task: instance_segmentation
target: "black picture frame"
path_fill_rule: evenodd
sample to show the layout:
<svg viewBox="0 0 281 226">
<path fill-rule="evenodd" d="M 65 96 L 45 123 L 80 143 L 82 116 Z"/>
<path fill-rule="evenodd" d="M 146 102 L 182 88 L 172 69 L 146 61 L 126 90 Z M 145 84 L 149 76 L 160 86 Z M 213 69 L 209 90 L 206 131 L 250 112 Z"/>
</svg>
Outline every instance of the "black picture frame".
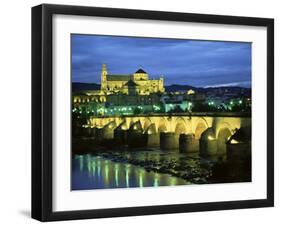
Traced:
<svg viewBox="0 0 281 226">
<path fill-rule="evenodd" d="M 274 19 L 260 18 L 197 14 L 124 9 L 58 5 L 43 4 L 32 8 L 32 218 L 42 221 L 50 221 L 95 218 L 116 217 L 142 215 L 203 211 L 236 209 L 264 207 L 269 207 L 274 205 Z M 267 28 L 267 199 L 231 201 L 188 204 L 176 204 L 153 206 L 88 210 L 79 210 L 56 212 L 52 210 L 52 129 L 52 97 L 52 30 L 52 19 L 54 14 L 126 18 L 189 22 L 217 24 L 260 26 Z"/>
</svg>

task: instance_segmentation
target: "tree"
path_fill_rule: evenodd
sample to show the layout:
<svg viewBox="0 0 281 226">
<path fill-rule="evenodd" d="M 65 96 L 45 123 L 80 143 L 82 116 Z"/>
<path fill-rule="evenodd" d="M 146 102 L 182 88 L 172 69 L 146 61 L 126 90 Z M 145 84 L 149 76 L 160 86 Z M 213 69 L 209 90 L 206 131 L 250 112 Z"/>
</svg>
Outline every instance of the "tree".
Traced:
<svg viewBox="0 0 281 226">
<path fill-rule="evenodd" d="M 192 110 L 194 112 L 217 112 L 220 110 L 215 106 L 217 105 L 210 105 L 206 103 L 202 102 L 195 102 L 193 107 Z"/>
<path fill-rule="evenodd" d="M 135 107 L 133 111 L 134 115 L 138 115 L 138 114 L 142 113 L 142 111 L 139 107 Z"/>
<path fill-rule="evenodd" d="M 173 110 L 172 108 L 169 112 L 170 113 L 181 113 L 185 111 L 178 105 L 176 105 Z"/>
</svg>

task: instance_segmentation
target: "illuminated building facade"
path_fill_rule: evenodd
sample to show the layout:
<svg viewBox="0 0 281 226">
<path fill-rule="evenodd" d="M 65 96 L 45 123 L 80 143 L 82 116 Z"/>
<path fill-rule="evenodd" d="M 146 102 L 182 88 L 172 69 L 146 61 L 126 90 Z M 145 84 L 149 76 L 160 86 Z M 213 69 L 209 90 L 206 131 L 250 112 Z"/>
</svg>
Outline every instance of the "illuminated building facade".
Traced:
<svg viewBox="0 0 281 226">
<path fill-rule="evenodd" d="M 164 93 L 165 90 L 164 85 L 164 79 L 162 75 L 159 79 L 150 79 L 147 73 L 142 69 L 137 70 L 134 74 L 124 75 L 116 75 L 108 74 L 107 69 L 105 64 L 102 65 L 101 80 L 101 91 L 107 95 L 112 94 L 116 94 L 139 95 L 149 95 L 155 93 Z"/>
</svg>

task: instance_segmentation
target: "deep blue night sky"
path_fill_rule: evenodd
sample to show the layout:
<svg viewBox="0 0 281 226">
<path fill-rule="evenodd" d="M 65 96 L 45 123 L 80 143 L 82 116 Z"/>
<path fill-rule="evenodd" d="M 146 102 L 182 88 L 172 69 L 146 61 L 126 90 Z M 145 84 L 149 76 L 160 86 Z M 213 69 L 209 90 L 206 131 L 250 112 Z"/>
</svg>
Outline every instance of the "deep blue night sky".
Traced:
<svg viewBox="0 0 281 226">
<path fill-rule="evenodd" d="M 164 75 L 165 85 L 178 84 L 185 84 L 199 87 L 214 86 L 224 86 L 231 85 L 247 87 L 251 87 L 251 43 L 225 42 L 186 40 L 150 38 L 140 38 L 109 36 L 94 35 L 72 35 L 72 82 L 100 83 L 101 67 L 102 63 L 107 63 L 108 74 L 133 74 L 140 66 L 149 74 L 150 78 L 157 78 L 161 75 Z"/>
</svg>

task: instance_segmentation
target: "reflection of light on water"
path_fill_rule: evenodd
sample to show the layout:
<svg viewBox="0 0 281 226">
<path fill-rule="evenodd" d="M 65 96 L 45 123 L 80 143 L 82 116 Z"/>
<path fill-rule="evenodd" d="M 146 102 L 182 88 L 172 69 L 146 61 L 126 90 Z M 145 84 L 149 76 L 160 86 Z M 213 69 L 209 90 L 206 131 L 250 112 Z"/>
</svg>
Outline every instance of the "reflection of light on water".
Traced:
<svg viewBox="0 0 281 226">
<path fill-rule="evenodd" d="M 105 184 L 108 185 L 109 183 L 109 163 L 107 159 L 105 162 Z"/>
<path fill-rule="evenodd" d="M 157 172 L 154 177 L 153 185 L 154 187 L 158 187 L 159 185 L 159 175 Z"/>
<path fill-rule="evenodd" d="M 81 157 L 82 159 L 82 155 L 75 155 L 74 158 L 75 160 L 79 160 Z"/>
<path fill-rule="evenodd" d="M 86 158 L 87 170 L 90 174 L 91 171 L 91 160 L 89 155 L 86 155 Z"/>
<path fill-rule="evenodd" d="M 150 186 L 157 187 L 165 185 L 173 186 L 183 183 L 177 178 L 169 175 L 153 172 L 147 172 L 144 168 L 135 166 L 128 163 L 116 163 L 110 160 L 100 157 L 88 155 L 82 155 L 80 156 L 75 156 L 76 164 L 72 170 L 83 171 L 83 173 L 76 174 L 78 183 L 81 183 L 81 187 L 84 189 L 86 184 L 87 188 L 95 189 L 100 188 L 118 188 L 143 187 Z M 148 159 L 155 159 L 159 158 L 159 155 L 155 155 L 155 158 L 145 153 L 136 157 Z M 79 187 L 75 188 L 79 190 Z M 130 153 L 129 155 L 134 155 Z"/>
<path fill-rule="evenodd" d="M 98 178 L 102 177 L 101 176 L 101 163 L 99 159 L 97 162 L 97 166 Z"/>
<path fill-rule="evenodd" d="M 79 156 L 79 166 L 80 172 L 83 171 L 84 166 L 83 162 L 84 164 L 83 157 L 84 156 Z"/>
<path fill-rule="evenodd" d="M 95 161 L 92 161 L 92 172 L 93 178 L 95 175 L 96 165 Z"/>
<path fill-rule="evenodd" d="M 115 181 L 116 187 L 119 187 L 119 174 L 118 176 L 119 172 L 119 164 L 115 164 Z"/>
<path fill-rule="evenodd" d="M 128 164 L 127 164 L 125 169 L 126 175 L 126 187 L 130 187 L 129 180 L 129 173 L 130 167 L 129 169 L 130 165 Z"/>
<path fill-rule="evenodd" d="M 159 185 L 159 181 L 157 177 L 155 177 L 154 180 L 154 184 L 153 185 L 154 187 L 158 187 Z"/>
<path fill-rule="evenodd" d="M 173 177 L 171 177 L 170 180 L 170 185 L 173 186 L 177 184 L 177 178 Z"/>
<path fill-rule="evenodd" d="M 92 168 L 91 162 L 88 158 L 87 160 L 87 167 L 89 175 L 90 177 Z"/>
<path fill-rule="evenodd" d="M 229 142 L 232 144 L 238 144 L 239 142 L 237 140 L 233 139 Z"/>
<path fill-rule="evenodd" d="M 140 170 L 139 175 L 139 187 L 143 187 L 143 174 Z"/>
</svg>

